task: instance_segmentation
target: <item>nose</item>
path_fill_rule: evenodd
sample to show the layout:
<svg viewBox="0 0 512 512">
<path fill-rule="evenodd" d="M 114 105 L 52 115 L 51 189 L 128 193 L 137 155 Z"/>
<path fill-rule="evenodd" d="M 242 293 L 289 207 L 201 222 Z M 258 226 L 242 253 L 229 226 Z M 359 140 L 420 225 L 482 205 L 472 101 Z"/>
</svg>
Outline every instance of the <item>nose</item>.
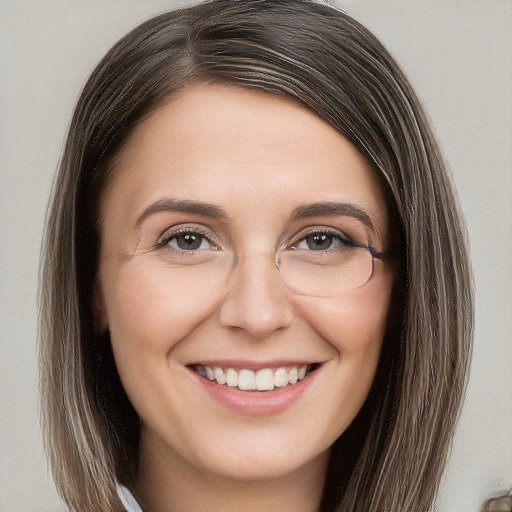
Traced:
<svg viewBox="0 0 512 512">
<path fill-rule="evenodd" d="M 294 307 L 289 298 L 290 293 L 281 279 L 273 258 L 267 253 L 259 253 L 240 259 L 233 270 L 228 285 L 229 289 L 220 309 L 219 319 L 223 326 L 242 329 L 258 340 L 267 337 L 276 331 L 290 326 L 294 316 Z"/>
</svg>

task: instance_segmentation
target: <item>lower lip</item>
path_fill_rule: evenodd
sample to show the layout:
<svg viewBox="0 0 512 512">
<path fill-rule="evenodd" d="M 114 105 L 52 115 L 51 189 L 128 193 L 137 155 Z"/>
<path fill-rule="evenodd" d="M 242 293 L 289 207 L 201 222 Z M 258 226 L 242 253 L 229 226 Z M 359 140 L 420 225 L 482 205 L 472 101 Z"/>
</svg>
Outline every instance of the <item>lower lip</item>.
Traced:
<svg viewBox="0 0 512 512">
<path fill-rule="evenodd" d="M 216 401 L 240 414 L 256 416 L 263 416 L 277 414 L 283 411 L 289 407 L 303 394 L 304 394 L 314 381 L 318 372 L 318 369 L 306 375 L 304 379 L 293 385 L 289 385 L 269 391 L 242 391 L 237 388 L 219 384 L 215 381 L 211 381 L 201 376 L 191 369 L 192 375 L 197 379 L 200 384 Z"/>
</svg>

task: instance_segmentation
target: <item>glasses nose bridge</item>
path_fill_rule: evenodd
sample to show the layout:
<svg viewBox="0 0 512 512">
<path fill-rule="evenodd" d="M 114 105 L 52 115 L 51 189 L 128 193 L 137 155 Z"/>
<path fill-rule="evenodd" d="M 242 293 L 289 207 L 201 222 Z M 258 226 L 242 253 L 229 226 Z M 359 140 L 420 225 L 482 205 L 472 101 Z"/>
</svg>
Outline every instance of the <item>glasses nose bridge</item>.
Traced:
<svg viewBox="0 0 512 512">
<path fill-rule="evenodd" d="M 229 293 L 236 288 L 247 286 L 262 291 L 267 287 L 267 291 L 263 294 L 279 295 L 283 292 L 279 290 L 282 286 L 288 290 L 288 287 L 281 273 L 278 260 L 280 252 L 280 248 L 278 242 L 272 246 L 267 243 L 266 245 L 254 242 L 251 246 L 243 248 L 242 250 L 233 250 L 228 275 L 224 274 L 226 290 Z"/>
<path fill-rule="evenodd" d="M 263 248 L 250 249 L 242 253 L 237 252 L 233 252 L 232 259 L 232 265 L 230 274 L 232 274 L 238 270 L 243 270 L 247 268 L 250 270 L 258 271 L 260 265 L 268 265 L 268 271 L 276 271 L 279 275 L 279 248 L 275 247 L 274 249 L 261 249 Z"/>
</svg>

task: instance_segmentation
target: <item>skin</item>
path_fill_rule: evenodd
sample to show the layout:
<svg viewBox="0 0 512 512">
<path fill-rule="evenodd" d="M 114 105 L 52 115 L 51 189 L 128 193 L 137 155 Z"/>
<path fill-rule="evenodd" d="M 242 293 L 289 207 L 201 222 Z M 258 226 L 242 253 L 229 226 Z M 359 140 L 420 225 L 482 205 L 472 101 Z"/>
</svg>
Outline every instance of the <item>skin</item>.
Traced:
<svg viewBox="0 0 512 512">
<path fill-rule="evenodd" d="M 390 262 L 376 260 L 374 275 L 366 285 L 334 297 L 314 297 L 295 293 L 285 285 L 272 259 L 276 241 L 309 225 L 331 226 L 350 225 L 361 241 L 382 250 L 388 248 L 388 220 L 383 194 L 368 163 L 343 136 L 310 112 L 283 97 L 218 85 L 195 85 L 180 93 L 141 123 L 121 156 L 117 177 L 103 200 L 102 240 L 97 307 L 103 330 L 109 328 L 116 362 L 126 392 L 141 418 L 140 470 L 133 489 L 143 508 L 150 512 L 257 510 L 315 511 L 319 506 L 330 447 L 353 420 L 367 396 L 377 366 L 393 282 L 393 270 Z M 321 363 L 306 390 L 290 405 L 278 413 L 245 414 L 219 403 L 206 391 L 188 364 L 220 360 L 248 362 L 265 367 L 278 360 Z M 154 247 L 167 229 L 184 223 L 216 232 L 223 250 L 229 248 L 238 255 L 226 280 L 218 281 L 215 272 L 187 280 L 189 269 L 178 271 L 170 264 L 168 247 Z M 290 222 L 295 207 L 320 201 L 334 201 L 356 205 L 372 219 L 374 231 L 354 219 L 326 215 Z M 170 198 L 212 204 L 222 208 L 227 217 L 218 219 L 199 213 L 168 211 L 151 212 L 140 218 L 150 205 Z"/>
</svg>

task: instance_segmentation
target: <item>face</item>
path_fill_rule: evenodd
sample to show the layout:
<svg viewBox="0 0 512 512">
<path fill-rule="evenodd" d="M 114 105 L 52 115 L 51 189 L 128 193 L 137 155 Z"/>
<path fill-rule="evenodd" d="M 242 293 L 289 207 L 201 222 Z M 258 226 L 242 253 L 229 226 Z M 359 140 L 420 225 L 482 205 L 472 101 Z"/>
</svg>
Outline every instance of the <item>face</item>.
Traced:
<svg viewBox="0 0 512 512">
<path fill-rule="evenodd" d="M 296 250 L 315 251 L 325 242 L 335 247 L 343 237 L 384 250 L 388 243 L 388 221 L 383 194 L 367 162 L 345 138 L 313 114 L 283 97 L 222 86 L 195 86 L 188 88 L 142 122 L 122 155 L 116 179 L 103 200 L 98 309 L 104 328 L 109 328 L 115 359 L 123 385 L 141 420 L 141 457 L 178 461 L 198 471 L 244 481 L 278 477 L 325 462 L 331 445 L 353 420 L 368 394 L 379 358 L 394 273 L 386 260 L 375 260 L 374 274 L 366 284 L 342 294 L 323 296 L 300 293 L 284 281 L 276 265 L 276 247 L 284 259 Z"/>
</svg>

